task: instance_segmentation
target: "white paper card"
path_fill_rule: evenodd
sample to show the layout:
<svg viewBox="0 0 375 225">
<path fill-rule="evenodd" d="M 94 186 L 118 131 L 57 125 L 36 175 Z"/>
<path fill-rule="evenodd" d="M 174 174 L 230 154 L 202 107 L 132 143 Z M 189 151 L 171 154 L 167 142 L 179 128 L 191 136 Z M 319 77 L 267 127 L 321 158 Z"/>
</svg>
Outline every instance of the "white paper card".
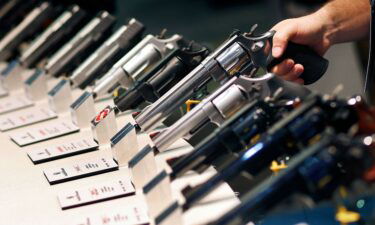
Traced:
<svg viewBox="0 0 375 225">
<path fill-rule="evenodd" d="M 113 158 L 98 158 L 96 159 L 87 160 L 83 161 L 80 161 L 76 163 L 62 167 L 48 169 L 44 170 L 44 174 L 49 182 L 51 184 L 55 184 L 68 181 L 85 177 L 99 174 L 111 171 L 117 170 L 119 165 L 115 162 Z"/>
<path fill-rule="evenodd" d="M 17 96 L 12 96 L 6 97 L 1 99 L 0 104 L 0 114 L 3 114 L 21 109 L 32 106 L 34 103 L 28 98 L 24 95 L 21 95 Z"/>
<path fill-rule="evenodd" d="M 27 153 L 29 157 L 35 164 L 49 161 L 78 154 L 87 152 L 98 148 L 98 144 L 91 138 L 83 138 L 81 139 L 73 140 L 66 143 L 51 145 L 45 147 L 34 149 L 28 149 Z"/>
<path fill-rule="evenodd" d="M 10 135 L 10 137 L 14 142 L 20 146 L 24 146 L 28 145 L 54 138 L 79 131 L 79 128 L 70 121 L 58 121 L 58 122 L 31 129 L 25 129 L 18 132 Z"/>
<path fill-rule="evenodd" d="M 115 180 L 109 181 L 99 184 L 95 184 L 91 186 L 86 187 L 68 191 L 61 192 L 58 196 L 59 202 L 62 209 L 66 209 L 103 201 L 135 194 L 135 189 L 130 180 L 131 179 L 119 179 Z"/>
<path fill-rule="evenodd" d="M 25 126 L 52 119 L 57 117 L 57 114 L 49 108 L 36 107 L 34 108 L 30 108 L 29 110 L 25 111 L 16 112 L 9 114 L 1 116 L 0 117 L 0 129 L 1 131 L 5 131 Z"/>
<path fill-rule="evenodd" d="M 148 218 L 146 207 L 142 205 L 137 206 L 133 204 L 130 206 L 117 209 L 112 209 L 104 211 L 102 210 L 87 216 L 83 218 L 72 224 L 73 225 L 145 225 L 149 224 L 149 216 Z"/>
</svg>

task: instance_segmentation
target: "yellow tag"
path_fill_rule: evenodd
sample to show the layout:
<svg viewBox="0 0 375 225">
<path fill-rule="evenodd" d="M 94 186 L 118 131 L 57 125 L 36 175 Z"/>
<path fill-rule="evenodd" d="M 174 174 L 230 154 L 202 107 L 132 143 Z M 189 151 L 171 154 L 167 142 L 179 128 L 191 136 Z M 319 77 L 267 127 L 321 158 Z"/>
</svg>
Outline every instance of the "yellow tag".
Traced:
<svg viewBox="0 0 375 225">
<path fill-rule="evenodd" d="M 273 161 L 270 168 L 272 172 L 273 171 L 275 173 L 281 172 L 280 171 L 285 169 L 289 167 L 284 163 L 286 162 L 281 162 L 280 165 L 277 161 Z"/>
<path fill-rule="evenodd" d="M 341 206 L 340 206 L 336 214 L 336 220 L 340 222 L 342 225 L 346 225 L 352 223 L 358 222 L 359 221 L 361 217 L 359 213 L 350 211 L 348 211 L 345 207 Z"/>
<path fill-rule="evenodd" d="M 189 100 L 185 102 L 185 103 L 187 107 L 187 112 L 191 111 L 191 107 L 192 105 L 196 105 L 200 103 L 202 101 L 196 100 Z"/>
<path fill-rule="evenodd" d="M 262 135 L 258 134 L 257 135 L 253 137 L 250 141 L 250 144 L 253 145 L 259 141 L 261 136 Z"/>
<path fill-rule="evenodd" d="M 320 138 L 322 138 L 320 134 L 318 134 L 316 135 L 309 140 L 309 145 L 312 145 L 316 143 L 322 139 Z"/>
<path fill-rule="evenodd" d="M 119 88 L 116 88 L 113 92 L 113 97 L 118 97 L 119 95 Z"/>
</svg>

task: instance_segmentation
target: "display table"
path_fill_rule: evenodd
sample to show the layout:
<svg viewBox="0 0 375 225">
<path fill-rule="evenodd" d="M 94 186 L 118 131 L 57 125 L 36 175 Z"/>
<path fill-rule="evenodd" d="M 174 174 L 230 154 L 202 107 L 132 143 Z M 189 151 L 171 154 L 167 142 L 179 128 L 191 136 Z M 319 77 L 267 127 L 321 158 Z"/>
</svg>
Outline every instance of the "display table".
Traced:
<svg viewBox="0 0 375 225">
<path fill-rule="evenodd" d="M 20 147 L 10 140 L 9 135 L 25 130 L 50 124 L 63 119 L 69 119 L 70 115 L 66 114 L 57 118 L 42 122 L 22 128 L 0 133 L 1 152 L 0 175 L 1 179 L 0 186 L 0 200 L 1 204 L 0 217 L 0 224 L 33 224 L 44 225 L 59 224 L 63 225 L 94 224 L 123 224 L 118 214 L 116 219 L 116 213 L 121 213 L 135 206 L 147 212 L 147 205 L 141 190 L 137 189 L 136 194 L 69 209 L 62 210 L 57 196 L 63 192 L 70 191 L 120 179 L 130 180 L 131 174 L 128 167 L 122 167 L 118 170 L 84 178 L 52 185 L 47 180 L 43 171 L 53 168 L 62 167 L 82 161 L 104 157 L 113 158 L 113 154 L 110 145 L 100 146 L 98 150 L 72 156 L 35 165 L 28 156 L 27 152 L 45 147 L 68 142 L 85 137 L 90 138 L 93 134 L 91 129 L 83 129 L 78 132 L 57 138 L 24 147 Z M 219 189 L 202 200 L 200 204 L 184 213 L 184 220 L 186 224 L 203 224 L 219 216 L 240 202 L 228 185 L 224 183 Z M 171 183 L 175 198 L 182 201 L 181 190 L 188 184 L 195 185 L 213 175 L 216 171 L 212 168 L 202 175 L 189 174 Z M 171 170 L 165 162 L 166 159 L 189 152 L 193 149 L 184 140 L 180 140 L 171 147 L 173 150 L 157 155 L 155 159 L 159 170 Z M 135 123 L 128 112 L 115 117 L 119 130 L 128 122 Z M 147 134 L 140 134 L 137 136 L 140 149 L 148 144 L 153 145 Z M 96 111 L 99 112 L 109 104 L 113 104 L 111 99 L 95 103 Z M 83 92 L 79 90 L 73 90 L 73 99 L 77 98 Z M 45 106 L 47 102 L 42 101 L 37 104 Z M 49 80 L 50 86 L 57 80 Z M 27 111 L 34 107 L 21 109 Z"/>
</svg>

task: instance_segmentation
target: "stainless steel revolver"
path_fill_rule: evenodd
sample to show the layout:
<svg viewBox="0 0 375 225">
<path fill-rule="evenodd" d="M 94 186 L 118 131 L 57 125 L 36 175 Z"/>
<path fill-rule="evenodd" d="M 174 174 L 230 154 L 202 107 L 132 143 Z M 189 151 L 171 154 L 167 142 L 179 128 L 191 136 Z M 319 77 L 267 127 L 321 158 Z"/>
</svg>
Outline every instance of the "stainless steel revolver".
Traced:
<svg viewBox="0 0 375 225">
<path fill-rule="evenodd" d="M 277 62 L 273 59 L 271 51 L 272 49 L 272 39 L 275 32 L 271 31 L 265 33 L 261 35 L 254 35 L 255 26 L 250 33 L 242 33 L 237 31 L 230 36 L 231 37 L 219 47 L 198 66 L 182 80 L 165 94 L 157 101 L 145 109 L 136 117 L 136 121 L 139 127 L 145 132 L 149 131 L 159 125 L 175 110 L 196 93 L 199 89 L 207 84 L 212 79 L 218 81 L 223 84 L 235 76 L 242 74 L 248 74 L 249 77 L 254 77 L 259 68 L 267 69 L 271 65 Z M 292 58 L 298 63 L 305 65 L 305 72 L 300 76 L 306 83 L 313 83 L 323 75 L 328 66 L 328 61 L 319 56 L 312 50 L 307 47 L 289 43 L 287 51 L 282 58 Z"/>
<path fill-rule="evenodd" d="M 276 96 L 279 99 L 293 100 L 297 97 L 303 99 L 311 92 L 306 88 L 287 81 L 285 81 L 273 74 L 270 73 L 258 78 L 252 78 L 242 75 L 232 78 L 222 86 L 206 98 L 190 111 L 172 125 L 162 131 L 153 139 L 156 149 L 161 152 L 165 151 L 169 146 L 182 137 L 188 138 L 193 135 L 208 122 L 215 123 L 218 127 L 246 105 L 254 101 Z"/>
</svg>

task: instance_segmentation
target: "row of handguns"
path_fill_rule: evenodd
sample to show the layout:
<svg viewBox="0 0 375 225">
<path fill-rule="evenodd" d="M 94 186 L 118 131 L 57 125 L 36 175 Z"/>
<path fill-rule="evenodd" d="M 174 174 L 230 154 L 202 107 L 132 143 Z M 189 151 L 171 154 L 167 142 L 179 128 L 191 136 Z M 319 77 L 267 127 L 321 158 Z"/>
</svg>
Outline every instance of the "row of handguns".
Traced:
<svg viewBox="0 0 375 225">
<path fill-rule="evenodd" d="M 1 78 L 22 74 L 26 76 L 41 71 L 49 76 L 58 77 L 62 76 L 70 81 L 72 87 L 89 90 L 96 99 L 112 96 L 113 91 L 118 93 L 114 99 L 116 113 L 137 109 L 135 116 L 136 126 L 139 132 L 151 133 L 188 100 L 195 97 L 212 81 L 216 81 L 220 86 L 173 124 L 152 136 L 155 153 L 167 151 L 170 146 L 181 138 L 189 139 L 208 123 L 214 123 L 219 127 L 190 153 L 173 162 L 169 179 L 173 180 L 192 170 L 202 172 L 218 158 L 228 152 L 238 154 L 237 159 L 230 162 L 216 175 L 197 187 L 193 187 L 185 193 L 185 201 L 181 206 L 167 209 L 157 221 L 161 221 L 177 208 L 185 211 L 209 193 L 222 182 L 232 179 L 244 171 L 255 177 L 269 166 L 275 160 L 289 159 L 287 167 L 277 175 L 265 180 L 242 198 L 243 202 L 213 224 L 242 224 L 251 220 L 256 221 L 292 192 L 305 192 L 317 200 L 331 196 L 338 185 L 348 185 L 373 165 L 372 139 L 374 116 L 359 96 L 344 101 L 334 97 L 320 96 L 299 85 L 282 80 L 272 73 L 261 73 L 259 69 L 266 71 L 274 65 L 289 57 L 306 67 L 301 77 L 307 85 L 313 83 L 324 74 L 329 62 L 307 47 L 289 43 L 287 51 L 281 59 L 273 59 L 271 52 L 274 30 L 255 36 L 256 25 L 247 33 L 236 31 L 221 45 L 213 51 L 198 43 L 188 40 L 177 34 L 167 38 L 164 32 L 157 36 L 151 35 L 141 36 L 145 29 L 143 24 L 135 19 L 129 20 L 128 24 L 121 26 L 112 34 L 115 18 L 106 11 L 99 12 L 94 18 L 77 5 L 64 9 L 49 2 L 42 2 L 28 14 L 0 40 L 0 61 L 9 61 L 2 64 Z M 0 22 L 6 18 L 0 9 Z M 7 13 L 16 14 L 10 5 Z"/>
</svg>

